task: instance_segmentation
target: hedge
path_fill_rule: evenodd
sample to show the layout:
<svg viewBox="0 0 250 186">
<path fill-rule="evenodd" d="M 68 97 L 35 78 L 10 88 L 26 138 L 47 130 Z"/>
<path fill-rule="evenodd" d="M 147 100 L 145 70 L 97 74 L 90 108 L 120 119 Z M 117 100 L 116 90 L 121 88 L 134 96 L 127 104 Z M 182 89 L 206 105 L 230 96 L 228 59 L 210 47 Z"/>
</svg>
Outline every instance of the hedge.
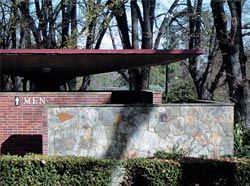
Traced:
<svg viewBox="0 0 250 186">
<path fill-rule="evenodd" d="M 116 161 L 112 160 L 98 160 L 90 158 L 64 157 L 57 157 L 35 156 L 26 156 L 22 157 L 12 156 L 0 156 L 0 180 L 1 186 L 8 185 L 47 185 L 45 186 L 64 185 L 109 185 L 111 178 L 112 171 L 115 165 L 116 165 Z"/>
<path fill-rule="evenodd" d="M 46 156 L 28 155 L 23 157 L 3 155 L 5 156 L 0 156 L 0 186 L 11 185 L 56 185 L 60 186 L 63 185 L 110 185 L 120 167 L 123 171 L 120 181 L 120 185 L 178 185 L 198 185 L 202 186 L 211 185 L 237 185 L 241 186 L 250 185 L 250 159 L 244 159 L 226 158 L 213 160 L 209 159 L 195 158 L 165 159 L 136 159 L 122 160 L 102 159 L 104 160 L 90 158 L 78 157 L 50 157 Z"/>
<path fill-rule="evenodd" d="M 182 172 L 181 185 L 193 185 L 197 184 L 206 186 L 210 186 L 214 185 L 223 186 L 227 185 L 230 186 L 246 186 L 250 184 L 250 159 L 223 158 L 219 159 L 206 159 L 188 158 L 184 158 L 180 160 Z"/>
</svg>

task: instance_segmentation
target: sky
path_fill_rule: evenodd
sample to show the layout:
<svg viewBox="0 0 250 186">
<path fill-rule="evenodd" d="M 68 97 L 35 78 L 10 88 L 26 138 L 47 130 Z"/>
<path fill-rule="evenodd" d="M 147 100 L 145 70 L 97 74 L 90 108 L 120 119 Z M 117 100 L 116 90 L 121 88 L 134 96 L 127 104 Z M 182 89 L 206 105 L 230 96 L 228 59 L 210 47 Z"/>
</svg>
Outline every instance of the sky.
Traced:
<svg viewBox="0 0 250 186">
<path fill-rule="evenodd" d="M 170 7 L 169 6 L 175 1 L 173 0 L 159 0 L 159 3 L 160 1 L 163 5 L 164 6 Z M 208 3 L 211 1 L 209 0 L 203 0 L 203 3 Z M 183 0 L 179 0 L 181 1 Z"/>
<path fill-rule="evenodd" d="M 156 2 L 160 4 L 157 8 L 156 11 L 161 12 L 159 13 L 167 12 L 167 11 L 172 4 L 173 4 L 174 0 L 157 0 Z M 103 49 L 112 49 L 112 45 L 110 37 L 108 34 L 105 34 L 105 35 L 102 42 L 101 47 Z M 121 48 L 122 47 L 119 39 L 117 40 L 116 41 L 117 47 Z M 203 0 L 204 5 L 205 4 L 210 2 L 210 0 Z M 180 0 L 180 3 L 186 2 L 186 0 Z M 130 19 L 129 16 L 128 19 Z M 192 1 L 193 3 L 193 0 Z M 117 37 L 118 39 L 118 36 Z"/>
</svg>

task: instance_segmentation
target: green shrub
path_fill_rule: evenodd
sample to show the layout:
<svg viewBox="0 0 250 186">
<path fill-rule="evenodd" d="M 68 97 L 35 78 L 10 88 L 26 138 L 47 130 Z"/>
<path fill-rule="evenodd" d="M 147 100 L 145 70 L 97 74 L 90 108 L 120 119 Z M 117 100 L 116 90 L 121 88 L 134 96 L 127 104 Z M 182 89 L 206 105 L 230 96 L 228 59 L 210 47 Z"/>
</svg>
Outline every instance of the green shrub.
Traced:
<svg viewBox="0 0 250 186">
<path fill-rule="evenodd" d="M 127 176 L 130 183 L 130 184 L 135 185 L 156 185 L 173 186 L 178 185 L 178 183 L 181 177 L 181 172 L 180 165 L 179 163 L 172 160 L 165 160 L 167 161 L 156 159 L 133 159 L 135 160 L 130 160 L 126 161 L 125 166 L 127 170 Z"/>
<path fill-rule="evenodd" d="M 3 155 L 5 156 L 0 156 L 0 186 L 17 185 L 31 186 L 34 185 L 54 186 L 69 185 L 89 185 L 87 186 L 111 185 L 112 177 L 117 169 L 117 167 L 122 167 L 125 173 L 122 174 L 123 180 L 121 185 L 158 185 L 162 186 L 171 185 L 184 185 L 182 186 L 199 184 L 200 185 L 230 185 L 241 186 L 249 185 L 250 181 L 250 159 L 225 158 L 218 160 L 195 158 L 162 159 L 153 158 L 147 159 L 111 160 L 107 159 L 101 160 L 91 158 L 77 157 L 53 157 L 29 155 L 22 157 Z"/>
<path fill-rule="evenodd" d="M 179 146 L 174 145 L 170 151 L 169 152 L 165 151 L 157 151 L 154 155 L 154 157 L 161 159 L 178 159 L 189 155 L 190 153 L 191 152 L 187 149 L 179 148 Z"/>
<path fill-rule="evenodd" d="M 182 80 L 180 80 L 173 84 L 168 93 L 166 99 L 167 102 L 172 102 L 176 103 L 185 102 L 194 102 L 196 99 L 196 97 L 193 89 L 190 83 L 186 81 Z"/>
<path fill-rule="evenodd" d="M 72 157 L 57 157 L 35 156 L 26 156 L 22 157 L 12 156 L 0 156 L 0 181 L 1 185 L 55 185 L 109 185 L 111 178 L 112 171 L 117 161 L 111 160 L 98 160 L 90 158 Z"/>
<path fill-rule="evenodd" d="M 235 185 L 241 186 L 239 185 L 245 186 L 250 185 L 250 160 L 248 159 L 241 159 L 240 161 L 236 160 L 235 159 L 236 163 L 235 161 L 236 170 L 234 175 Z"/>
<path fill-rule="evenodd" d="M 183 158 L 180 162 L 182 170 L 182 176 L 180 184 L 184 186 L 189 185 L 193 185 L 197 184 L 205 186 L 211 186 L 215 185 L 222 186 L 246 186 L 250 184 L 250 159 L 236 158 L 229 158 L 211 159 L 189 158 Z"/>
<path fill-rule="evenodd" d="M 234 129 L 234 155 L 237 157 L 245 157 L 250 158 L 250 130 L 248 130 L 244 131 L 242 125 L 238 123 L 236 123 Z"/>
<path fill-rule="evenodd" d="M 250 145 L 250 129 L 246 129 L 243 133 L 243 145 L 248 146 Z"/>
</svg>

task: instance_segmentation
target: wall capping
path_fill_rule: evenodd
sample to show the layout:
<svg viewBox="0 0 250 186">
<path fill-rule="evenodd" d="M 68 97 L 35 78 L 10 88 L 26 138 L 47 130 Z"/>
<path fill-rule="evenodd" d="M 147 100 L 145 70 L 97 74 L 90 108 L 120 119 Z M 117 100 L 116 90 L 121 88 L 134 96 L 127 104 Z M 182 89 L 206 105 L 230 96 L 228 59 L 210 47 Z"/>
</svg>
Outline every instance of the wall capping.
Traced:
<svg viewBox="0 0 250 186">
<path fill-rule="evenodd" d="M 201 106 L 208 107 L 206 106 L 216 107 L 227 106 L 225 107 L 231 106 L 229 107 L 234 107 L 234 103 L 221 103 L 217 102 L 219 103 L 178 103 L 160 104 L 83 104 L 85 105 L 79 104 L 73 104 L 75 105 L 67 104 L 63 104 L 59 105 L 55 104 L 46 105 L 45 107 L 49 108 L 64 107 L 192 107 Z"/>
</svg>

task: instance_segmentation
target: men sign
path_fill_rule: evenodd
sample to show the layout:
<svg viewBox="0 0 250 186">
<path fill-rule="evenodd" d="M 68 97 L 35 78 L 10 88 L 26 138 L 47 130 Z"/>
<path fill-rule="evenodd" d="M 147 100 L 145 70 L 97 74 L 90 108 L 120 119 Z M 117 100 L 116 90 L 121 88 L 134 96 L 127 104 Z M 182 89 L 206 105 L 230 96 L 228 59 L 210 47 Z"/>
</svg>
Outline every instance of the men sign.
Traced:
<svg viewBox="0 0 250 186">
<path fill-rule="evenodd" d="M 20 100 L 18 96 L 16 96 L 15 99 L 15 106 L 19 106 L 20 102 Z"/>
<path fill-rule="evenodd" d="M 46 103 L 46 99 L 43 97 L 25 97 L 19 98 L 19 96 L 15 96 L 14 103 L 15 101 L 15 106 L 19 106 L 20 104 L 27 105 L 45 105 Z"/>
</svg>

